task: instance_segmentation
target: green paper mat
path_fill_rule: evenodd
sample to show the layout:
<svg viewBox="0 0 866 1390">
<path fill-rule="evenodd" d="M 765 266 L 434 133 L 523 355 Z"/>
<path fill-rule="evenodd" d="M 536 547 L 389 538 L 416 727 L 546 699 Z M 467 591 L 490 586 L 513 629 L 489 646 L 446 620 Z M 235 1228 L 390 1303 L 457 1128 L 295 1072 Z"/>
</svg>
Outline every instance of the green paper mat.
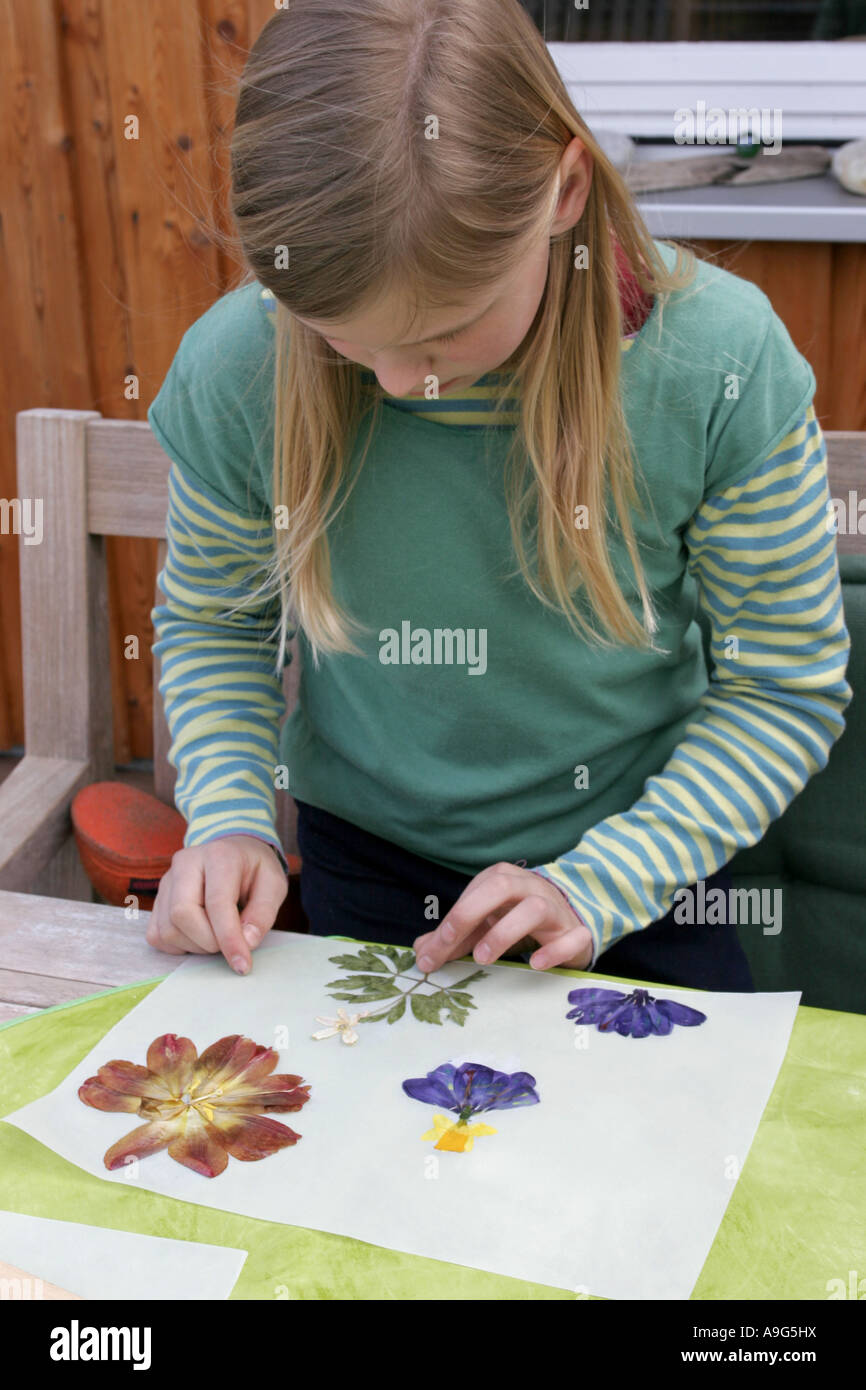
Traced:
<svg viewBox="0 0 866 1390">
<path fill-rule="evenodd" d="M 826 1299 L 828 1280 L 841 1279 L 847 1287 L 849 1269 L 862 1273 L 866 1243 L 866 1144 L 866 1017 L 800 1007 L 786 1058 L 712 1249 L 692 1295 L 694 1299 Z M 248 1250 L 249 1254 L 231 1297 L 236 1299 L 445 1300 L 575 1300 L 580 1294 L 381 1248 L 345 1237 L 232 1215 L 90 1176 L 10 1124 L 0 1123 L 0 1209 Z M 153 981 L 106 992 L 0 1025 L 0 1115 L 7 1114 L 53 1089 L 121 1018 L 160 982 Z M 671 1211 L 671 1242 L 675 1241 L 677 1214 Z M 575 1181 L 580 1181 L 579 1155 L 575 1155 Z"/>
</svg>

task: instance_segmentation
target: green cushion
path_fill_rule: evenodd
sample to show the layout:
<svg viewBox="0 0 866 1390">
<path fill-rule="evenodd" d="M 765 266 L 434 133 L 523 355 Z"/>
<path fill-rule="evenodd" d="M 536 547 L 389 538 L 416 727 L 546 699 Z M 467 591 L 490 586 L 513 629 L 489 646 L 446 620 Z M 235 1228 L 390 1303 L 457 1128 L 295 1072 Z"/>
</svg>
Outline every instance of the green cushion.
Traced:
<svg viewBox="0 0 866 1390">
<path fill-rule="evenodd" d="M 760 925 L 745 924 L 738 929 L 759 990 L 803 989 L 803 1003 L 814 1007 L 866 1013 L 866 819 L 863 792 L 851 772 L 864 765 L 866 754 L 866 565 L 866 556 L 840 555 L 839 560 L 846 623 L 851 637 L 851 654 L 846 676 L 855 694 L 845 713 L 846 729 L 831 751 L 827 766 L 814 776 L 757 845 L 739 852 L 729 863 L 734 888 L 782 889 L 780 933 L 766 935 Z M 709 664 L 709 621 L 701 611 L 699 616 Z"/>
</svg>

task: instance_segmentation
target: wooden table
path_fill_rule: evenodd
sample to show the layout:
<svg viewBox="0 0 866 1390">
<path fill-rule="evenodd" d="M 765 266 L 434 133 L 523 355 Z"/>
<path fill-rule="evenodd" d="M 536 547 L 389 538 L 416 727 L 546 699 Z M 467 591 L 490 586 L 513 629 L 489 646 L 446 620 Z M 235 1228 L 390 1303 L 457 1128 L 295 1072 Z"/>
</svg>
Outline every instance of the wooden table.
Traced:
<svg viewBox="0 0 866 1390">
<path fill-rule="evenodd" d="M 147 945 L 144 935 L 150 913 L 140 912 L 137 920 L 129 920 L 121 908 L 0 890 L 0 1022 L 33 1014 L 51 1006 L 65 1003 L 115 987 L 150 980 L 173 971 L 186 957 L 159 952 Z"/>
<path fill-rule="evenodd" d="M 780 1075 L 693 1297 L 699 1300 L 827 1299 L 831 1288 L 862 1279 L 859 1297 L 866 1295 L 864 1185 L 866 1173 L 862 1139 L 866 1107 L 866 1016 L 800 1007 Z M 130 921 L 120 908 L 0 891 L 0 1022 L 16 1020 L 119 986 L 143 984 L 167 975 L 186 958 L 154 951 L 144 940 L 148 913 Z M 514 1298 L 514 1282 L 480 1271 L 428 1261 L 317 1232 L 253 1221 L 191 1206 L 187 1237 L 251 1251 L 234 1296 L 273 1299 L 274 1268 L 291 1268 L 295 1297 L 379 1297 L 383 1288 L 398 1289 L 400 1298 Z M 37 1160 L 44 1167 L 34 1189 L 32 1175 L 8 1156 L 27 1141 L 13 1126 L 0 1126 L 7 1149 L 0 1167 L 0 1205 L 5 1195 L 11 1208 L 62 1219 L 74 1208 L 80 1221 L 171 1235 L 160 1223 L 158 1195 L 135 1193 L 137 1227 L 128 1227 L 128 1210 L 107 1220 L 101 1183 L 87 1175 L 70 1177 L 47 1150 Z M 566 1292 L 519 1284 L 531 1298 L 570 1297 Z M 112 1200 L 129 1202 L 132 1194 L 112 1191 Z"/>
</svg>

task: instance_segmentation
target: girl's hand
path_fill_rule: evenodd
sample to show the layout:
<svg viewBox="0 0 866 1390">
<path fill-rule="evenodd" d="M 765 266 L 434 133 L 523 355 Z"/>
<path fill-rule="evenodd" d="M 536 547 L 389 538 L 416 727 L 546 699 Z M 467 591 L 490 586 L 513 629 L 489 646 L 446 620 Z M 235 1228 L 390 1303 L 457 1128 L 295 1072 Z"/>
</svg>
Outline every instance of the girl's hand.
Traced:
<svg viewBox="0 0 866 1390">
<path fill-rule="evenodd" d="M 251 967 L 251 950 L 257 947 L 274 922 L 279 908 L 288 893 L 288 882 L 274 847 L 255 836 L 237 834 L 215 840 L 201 846 L 180 849 L 173 855 L 171 868 L 161 879 L 146 933 L 147 944 L 167 953 L 222 953 L 236 972 L 245 975 Z"/>
<path fill-rule="evenodd" d="M 540 945 L 528 962 L 535 970 L 559 966 L 583 970 L 592 961 L 592 936 L 559 889 L 541 875 L 506 862 L 501 862 L 487 868 L 473 878 L 444 920 L 433 932 L 422 934 L 414 942 L 417 966 L 424 973 L 432 972 L 451 959 L 457 959 L 471 951 L 479 965 L 494 962 L 505 951 L 529 935 Z"/>
</svg>

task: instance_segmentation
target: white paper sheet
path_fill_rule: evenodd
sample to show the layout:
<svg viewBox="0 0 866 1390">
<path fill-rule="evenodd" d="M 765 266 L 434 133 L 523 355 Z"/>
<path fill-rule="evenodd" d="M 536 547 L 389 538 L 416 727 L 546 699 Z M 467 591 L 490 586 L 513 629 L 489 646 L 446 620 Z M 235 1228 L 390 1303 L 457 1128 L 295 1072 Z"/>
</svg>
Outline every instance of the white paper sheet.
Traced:
<svg viewBox="0 0 866 1390">
<path fill-rule="evenodd" d="M 166 1031 L 190 1037 L 199 1051 L 228 1033 L 241 1033 L 281 1051 L 277 1071 L 299 1073 L 311 1086 L 311 1099 L 298 1114 L 275 1115 L 303 1135 L 300 1143 L 256 1163 L 231 1160 L 225 1172 L 210 1180 L 188 1170 L 163 1152 L 139 1161 L 135 1180 L 148 1190 L 244 1215 L 346 1235 L 389 1248 L 572 1290 L 617 1299 L 687 1299 L 706 1259 L 784 1058 L 800 993 L 728 994 L 659 987 L 653 995 L 688 1003 L 708 1014 L 705 1024 L 641 1039 L 577 1028 L 565 1018 L 571 988 L 622 984 L 594 975 L 582 980 L 498 965 L 470 987 L 476 1006 L 464 1025 L 422 1023 L 409 1014 L 397 1023 L 359 1024 L 360 1042 L 349 1047 L 336 1037 L 314 1042 L 315 1015 L 335 1015 L 338 1005 L 324 986 L 347 972 L 327 958 L 356 950 L 352 943 L 282 933 L 265 940 L 247 977 L 236 976 L 220 957 L 191 957 L 122 1019 L 55 1091 L 5 1118 L 67 1159 L 108 1182 L 130 1182 L 124 1169 L 111 1175 L 102 1164 L 104 1150 L 135 1127 L 136 1115 L 98 1112 L 79 1101 L 77 1087 L 114 1057 L 143 1063 L 148 1043 Z M 447 1062 L 476 1061 L 505 1071 L 528 1070 L 536 1079 L 540 1104 L 473 1117 L 497 1128 L 467 1153 L 439 1152 L 421 1138 L 438 1109 L 405 1096 L 401 1083 Z M 436 982 L 461 980 L 473 966 L 455 962 L 438 971 Z"/>
<path fill-rule="evenodd" d="M 0 1211 L 0 1259 L 18 1269 L 88 1300 L 227 1300 L 249 1252 L 230 1248 Z"/>
</svg>

